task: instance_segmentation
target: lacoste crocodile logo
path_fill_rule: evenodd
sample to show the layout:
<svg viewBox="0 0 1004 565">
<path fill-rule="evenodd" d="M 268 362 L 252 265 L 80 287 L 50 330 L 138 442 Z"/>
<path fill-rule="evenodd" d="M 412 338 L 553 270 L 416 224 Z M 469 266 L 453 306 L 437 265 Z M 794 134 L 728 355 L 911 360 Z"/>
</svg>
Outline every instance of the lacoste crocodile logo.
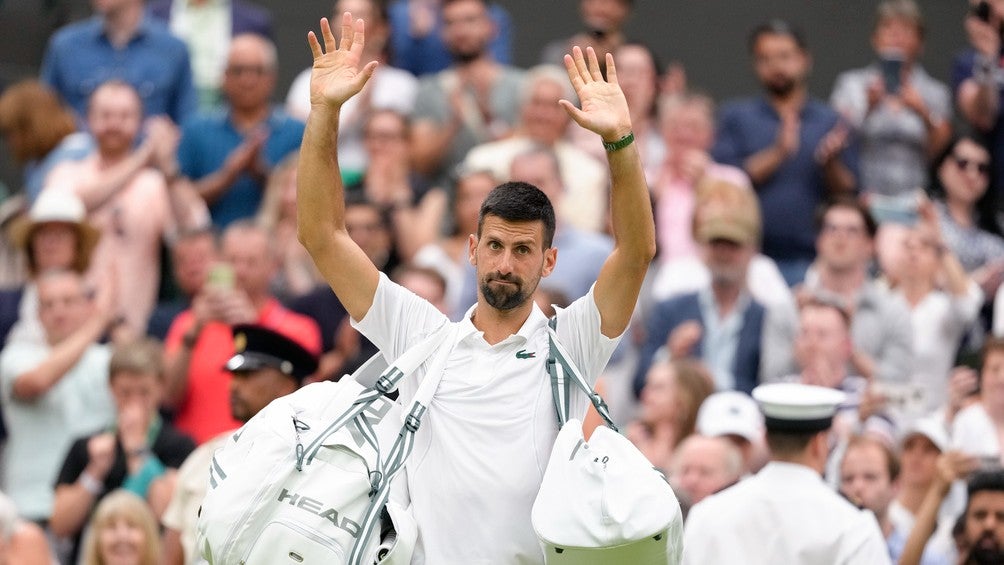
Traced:
<svg viewBox="0 0 1004 565">
<path fill-rule="evenodd" d="M 524 349 L 519 351 L 515 353 L 516 358 L 521 359 L 528 359 L 537 357 L 535 352 L 528 352 Z"/>
</svg>

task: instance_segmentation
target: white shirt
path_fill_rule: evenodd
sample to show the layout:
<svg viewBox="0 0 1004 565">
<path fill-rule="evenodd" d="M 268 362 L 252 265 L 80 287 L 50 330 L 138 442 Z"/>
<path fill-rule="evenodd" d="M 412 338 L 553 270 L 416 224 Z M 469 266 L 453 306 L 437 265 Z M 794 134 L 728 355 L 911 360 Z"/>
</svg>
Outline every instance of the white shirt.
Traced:
<svg viewBox="0 0 1004 565">
<path fill-rule="evenodd" d="M 548 350 L 547 319 L 536 305 L 520 331 L 492 347 L 470 321 L 473 307 L 461 323 L 459 339 L 447 362 L 441 384 L 416 436 L 415 446 L 406 467 L 410 496 L 422 538 L 413 563 L 448 564 L 544 564 L 544 557 L 530 523 L 530 513 L 558 431 L 545 364 Z M 364 318 L 352 324 L 392 360 L 448 320 L 430 304 L 381 275 L 374 301 Z M 558 337 L 587 379 L 594 383 L 620 338 L 608 339 L 600 332 L 600 316 L 591 291 L 558 313 Z M 407 378 L 401 383 L 401 402 L 409 403 L 421 379 Z M 588 402 L 582 394 L 572 396 L 572 415 L 583 416 Z"/>
<path fill-rule="evenodd" d="M 952 423 L 951 436 L 951 447 L 967 454 L 983 458 L 1001 458 L 1001 448 L 996 427 L 992 421 L 981 403 L 975 403 L 965 408 L 958 413 Z"/>
<path fill-rule="evenodd" d="M 9 345 L 0 352 L 0 395 L 4 408 L 4 417 L 9 435 L 5 446 L 2 489 L 14 500 L 22 517 L 32 520 L 49 519 L 52 507 L 56 480 L 70 446 L 75 439 L 100 431 L 114 422 L 115 411 L 108 383 L 108 368 L 111 352 L 106 345 L 91 345 L 76 364 L 46 393 L 33 401 L 15 400 L 12 394 L 13 383 L 20 376 L 42 363 L 52 352 L 50 345 L 28 342 L 18 342 Z"/>
<path fill-rule="evenodd" d="M 870 512 L 859 510 L 826 486 L 819 474 L 807 467 L 791 463 L 771 462 L 756 475 L 703 500 L 691 509 L 685 528 L 684 539 L 684 564 L 698 565 L 735 563 L 772 565 L 777 564 L 817 565 L 878 565 L 890 562 L 887 548 L 877 521 Z"/>
</svg>

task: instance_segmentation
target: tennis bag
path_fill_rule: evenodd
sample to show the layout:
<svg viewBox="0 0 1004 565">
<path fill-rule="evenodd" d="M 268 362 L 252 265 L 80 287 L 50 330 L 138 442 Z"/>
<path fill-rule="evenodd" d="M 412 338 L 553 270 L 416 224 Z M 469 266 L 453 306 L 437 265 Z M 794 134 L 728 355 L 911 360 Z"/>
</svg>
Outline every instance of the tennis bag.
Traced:
<svg viewBox="0 0 1004 565">
<path fill-rule="evenodd" d="M 552 318 L 549 327 L 549 352 L 547 364 L 560 429 L 531 512 L 531 522 L 545 553 L 546 565 L 673 565 L 681 563 L 683 523 L 680 505 L 666 479 L 629 440 L 620 434 L 611 419 L 605 403 L 582 376 L 560 343 L 554 330 L 557 318 Z M 585 393 L 608 426 L 596 428 L 588 442 L 584 439 L 580 420 L 569 419 L 569 399 L 573 382 Z"/>
<path fill-rule="evenodd" d="M 456 335 L 456 325 L 447 323 L 380 373 L 375 373 L 384 363 L 377 355 L 355 373 L 335 382 L 317 382 L 270 403 L 228 439 L 212 458 L 208 490 L 197 521 L 198 548 L 210 564 L 290 565 L 403 565 L 409 563 L 418 537 L 417 526 L 409 511 L 389 500 L 391 484 L 411 451 L 415 432 L 438 384 Z M 407 416 L 402 419 L 402 407 L 384 395 L 422 364 L 436 351 Z M 380 374 L 371 385 L 367 382 L 376 374 Z"/>
</svg>

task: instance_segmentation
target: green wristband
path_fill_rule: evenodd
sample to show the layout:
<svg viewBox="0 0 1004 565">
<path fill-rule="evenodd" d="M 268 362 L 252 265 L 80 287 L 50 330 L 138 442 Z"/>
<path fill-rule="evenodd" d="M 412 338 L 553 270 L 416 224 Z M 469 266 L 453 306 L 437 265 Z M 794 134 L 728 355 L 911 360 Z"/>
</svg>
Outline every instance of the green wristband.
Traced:
<svg viewBox="0 0 1004 565">
<path fill-rule="evenodd" d="M 633 143 L 635 139 L 633 132 L 630 132 L 618 140 L 613 142 L 609 142 L 603 141 L 603 147 L 608 152 L 612 152 L 617 151 Z"/>
</svg>

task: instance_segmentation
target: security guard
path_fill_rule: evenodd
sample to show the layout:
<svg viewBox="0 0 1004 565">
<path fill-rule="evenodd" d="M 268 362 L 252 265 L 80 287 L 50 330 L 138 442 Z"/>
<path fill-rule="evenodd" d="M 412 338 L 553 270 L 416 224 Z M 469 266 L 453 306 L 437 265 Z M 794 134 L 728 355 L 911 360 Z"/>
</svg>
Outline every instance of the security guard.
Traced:
<svg viewBox="0 0 1004 565">
<path fill-rule="evenodd" d="M 828 431 L 838 407 L 844 400 L 844 394 L 834 389 L 791 383 L 758 386 L 752 393 L 765 417 L 768 444 L 772 453 L 771 462 L 756 475 L 706 499 L 692 508 L 685 527 L 684 542 L 684 564 L 724 563 L 814 565 L 879 565 L 891 562 L 877 521 L 870 512 L 859 510 L 826 485 L 821 477 L 830 449 Z"/>
</svg>

